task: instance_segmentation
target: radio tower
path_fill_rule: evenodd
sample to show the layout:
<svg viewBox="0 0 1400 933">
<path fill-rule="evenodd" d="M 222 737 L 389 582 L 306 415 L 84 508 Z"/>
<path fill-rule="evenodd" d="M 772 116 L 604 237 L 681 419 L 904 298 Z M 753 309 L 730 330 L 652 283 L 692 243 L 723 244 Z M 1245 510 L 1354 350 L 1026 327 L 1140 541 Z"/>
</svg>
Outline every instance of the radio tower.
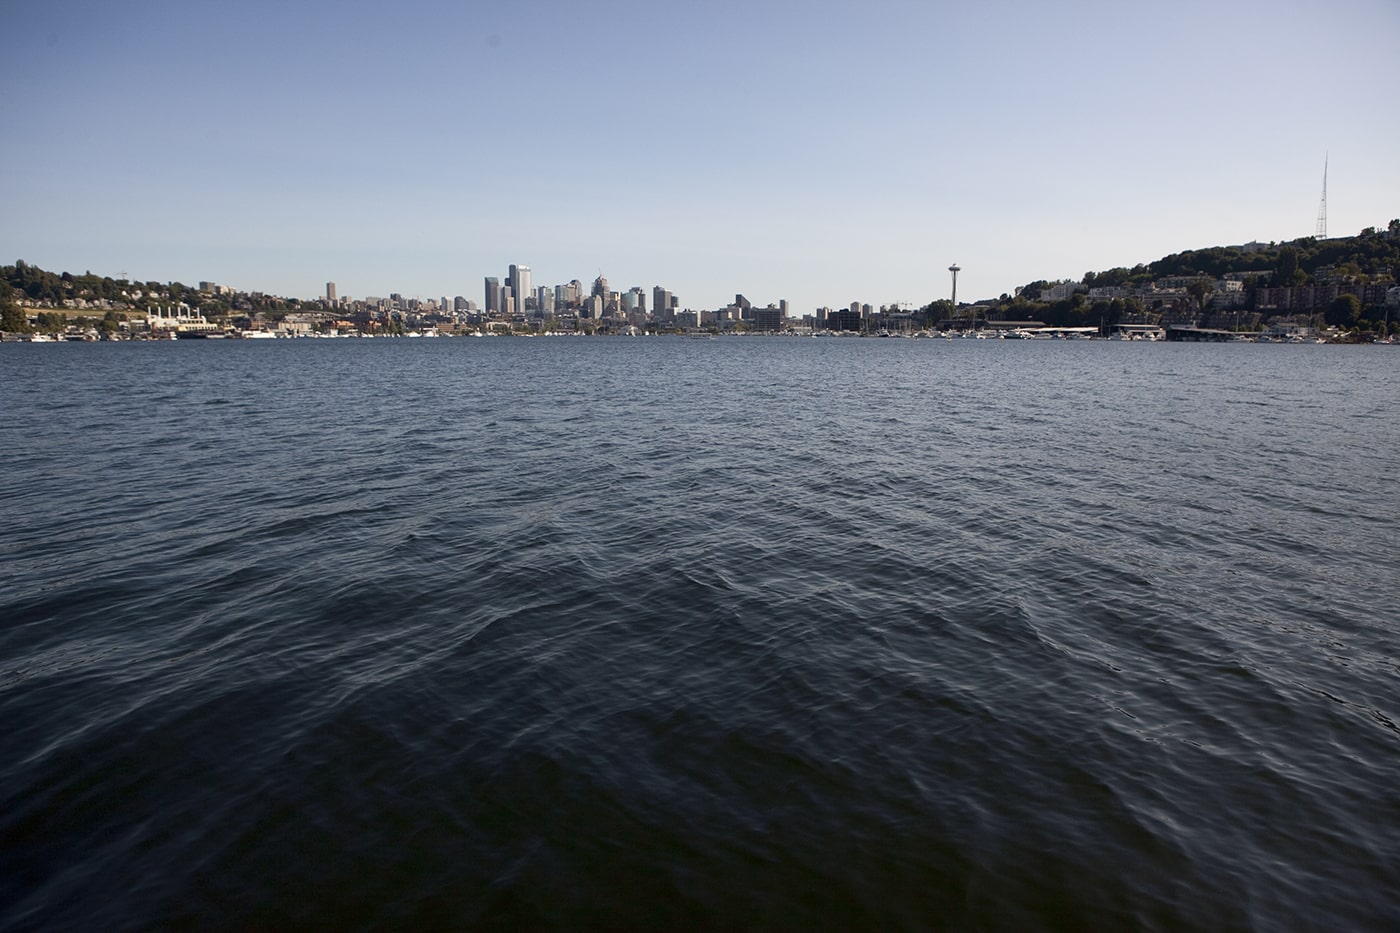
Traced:
<svg viewBox="0 0 1400 933">
<path fill-rule="evenodd" d="M 1327 238 L 1326 226 L 1326 200 L 1327 178 L 1328 156 L 1325 154 L 1323 184 L 1315 234 L 1315 239 L 1324 240 Z"/>
</svg>

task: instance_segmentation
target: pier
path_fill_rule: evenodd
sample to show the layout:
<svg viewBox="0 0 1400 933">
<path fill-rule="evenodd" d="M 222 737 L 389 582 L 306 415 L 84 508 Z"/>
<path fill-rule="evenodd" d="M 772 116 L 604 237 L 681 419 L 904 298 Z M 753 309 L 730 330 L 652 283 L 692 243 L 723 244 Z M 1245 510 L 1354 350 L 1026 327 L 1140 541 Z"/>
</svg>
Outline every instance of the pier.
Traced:
<svg viewBox="0 0 1400 933">
<path fill-rule="evenodd" d="M 1177 342 L 1227 342 L 1237 340 L 1239 335 L 1231 331 L 1199 328 L 1191 326 L 1174 326 L 1166 328 L 1166 340 Z"/>
</svg>

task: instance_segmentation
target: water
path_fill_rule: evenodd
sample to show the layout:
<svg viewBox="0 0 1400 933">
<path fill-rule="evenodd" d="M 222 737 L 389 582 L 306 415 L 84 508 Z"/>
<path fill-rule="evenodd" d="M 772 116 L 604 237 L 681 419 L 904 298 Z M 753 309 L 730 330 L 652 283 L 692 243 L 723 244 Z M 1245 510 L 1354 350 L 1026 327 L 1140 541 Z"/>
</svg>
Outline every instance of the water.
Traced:
<svg viewBox="0 0 1400 933">
<path fill-rule="evenodd" d="M 770 339 L 457 340 L 0 346 L 6 404 L 0 442 L 0 926 L 6 929 L 382 927 L 1225 929 L 1393 929 L 1400 924 L 1400 747 L 1396 610 L 1400 355 L 1390 348 Z"/>
</svg>

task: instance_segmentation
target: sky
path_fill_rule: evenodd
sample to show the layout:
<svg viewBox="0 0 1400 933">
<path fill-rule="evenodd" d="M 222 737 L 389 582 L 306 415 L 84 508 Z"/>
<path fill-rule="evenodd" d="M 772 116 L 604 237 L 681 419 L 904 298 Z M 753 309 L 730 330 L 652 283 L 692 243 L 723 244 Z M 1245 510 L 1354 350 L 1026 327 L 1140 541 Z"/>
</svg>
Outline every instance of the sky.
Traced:
<svg viewBox="0 0 1400 933">
<path fill-rule="evenodd" d="M 695 3 L 553 0 L 267 2 L 6 0 L 0 49 L 0 88 L 8 105 L 0 145 L 0 263 L 22 259 L 46 269 L 192 284 L 202 280 L 292 297 L 314 298 L 333 280 L 341 296 L 467 297 L 481 303 L 484 276 L 506 277 L 510 263 L 530 265 L 536 286 L 606 276 L 612 289 L 668 287 L 688 309 L 721 308 L 741 292 L 757 305 L 788 299 L 792 315 L 852 303 L 921 305 L 950 295 L 953 262 L 959 263 L 958 299 L 995 298 L 1033 280 L 1071 278 L 1188 249 L 1313 235 L 1327 162 L 1327 232 L 1345 236 L 1400 216 L 1400 122 L 1395 119 L 1394 73 L 1400 33 L 1398 0 L 1184 0 L 1172 3 L 893 0 Z"/>
</svg>

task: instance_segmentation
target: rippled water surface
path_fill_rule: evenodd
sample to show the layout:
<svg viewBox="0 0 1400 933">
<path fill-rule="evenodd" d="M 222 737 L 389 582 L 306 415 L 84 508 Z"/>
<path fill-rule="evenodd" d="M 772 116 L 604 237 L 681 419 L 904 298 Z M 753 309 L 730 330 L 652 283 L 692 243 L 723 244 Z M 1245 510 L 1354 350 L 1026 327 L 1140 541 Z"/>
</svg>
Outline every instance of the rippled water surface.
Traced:
<svg viewBox="0 0 1400 933">
<path fill-rule="evenodd" d="M 1400 926 L 1400 656 L 1396 624 L 1400 574 L 1400 350 L 1381 348 L 881 340 L 600 338 L 0 346 L 6 400 L 0 448 L 0 927 L 19 929 L 402 927 L 1209 929 L 1394 929 Z"/>
</svg>

